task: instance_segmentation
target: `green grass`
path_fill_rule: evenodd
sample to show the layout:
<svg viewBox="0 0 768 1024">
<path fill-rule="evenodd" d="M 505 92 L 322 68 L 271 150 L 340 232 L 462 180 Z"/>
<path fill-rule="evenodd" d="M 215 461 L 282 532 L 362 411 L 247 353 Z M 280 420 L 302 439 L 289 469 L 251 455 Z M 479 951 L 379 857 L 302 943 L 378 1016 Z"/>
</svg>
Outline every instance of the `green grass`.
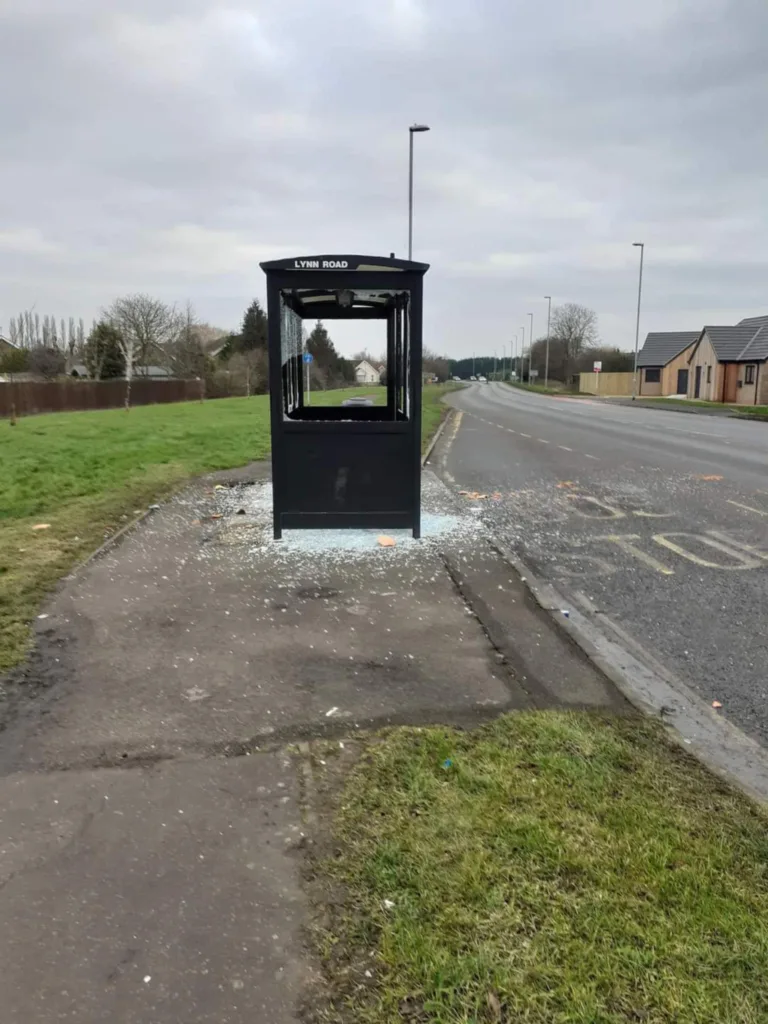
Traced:
<svg viewBox="0 0 768 1024">
<path fill-rule="evenodd" d="M 393 730 L 382 742 L 372 743 L 347 782 L 333 827 L 334 856 L 315 866 L 336 900 L 319 934 L 334 996 L 327 1020 L 371 1024 L 475 1024 L 498 1021 L 508 1024 L 757 1024 L 768 1019 L 768 837 L 766 817 L 667 741 L 660 727 L 637 718 L 614 720 L 568 712 L 511 714 L 471 734 L 443 728 Z"/>
<path fill-rule="evenodd" d="M 546 395 L 566 395 L 570 397 L 580 397 L 580 393 L 569 391 L 563 384 L 555 383 L 549 386 L 519 382 L 507 381 L 508 386 L 518 389 Z"/>
<path fill-rule="evenodd" d="M 741 405 L 690 399 L 681 399 L 670 397 L 659 397 L 639 396 L 636 400 L 638 404 L 670 406 L 683 408 L 690 407 L 707 409 L 732 414 L 752 416 L 759 419 L 768 418 L 768 406 L 757 406 Z"/>
<path fill-rule="evenodd" d="M 42 600 L 57 580 L 150 502 L 167 495 L 191 476 L 263 459 L 269 455 L 269 397 L 258 397 L 137 407 L 127 414 L 122 409 L 42 415 L 20 419 L 15 427 L 0 419 L 0 672 L 23 659 L 29 640 L 29 626 Z M 428 387 L 423 392 L 423 429 L 425 446 L 446 410 L 440 403 L 446 387 Z M 312 401 L 338 402 L 370 391 L 356 388 L 315 394 Z M 45 523 L 50 528 L 35 532 L 33 525 Z"/>
</svg>

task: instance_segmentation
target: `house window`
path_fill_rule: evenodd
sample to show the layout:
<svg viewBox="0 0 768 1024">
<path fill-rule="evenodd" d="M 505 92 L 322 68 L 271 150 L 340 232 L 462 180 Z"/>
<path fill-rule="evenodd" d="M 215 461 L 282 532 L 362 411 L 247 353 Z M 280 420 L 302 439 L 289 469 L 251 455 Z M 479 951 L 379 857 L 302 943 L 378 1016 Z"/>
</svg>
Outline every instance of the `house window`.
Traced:
<svg viewBox="0 0 768 1024">
<path fill-rule="evenodd" d="M 654 383 L 660 383 L 661 377 L 661 368 L 647 368 L 645 371 L 645 382 L 649 384 Z"/>
<path fill-rule="evenodd" d="M 745 367 L 744 380 L 745 384 L 749 385 L 755 383 L 755 365 L 748 365 Z"/>
<path fill-rule="evenodd" d="M 707 374 L 706 379 L 707 383 L 711 383 L 712 379 L 712 366 L 708 364 L 707 369 Z"/>
</svg>

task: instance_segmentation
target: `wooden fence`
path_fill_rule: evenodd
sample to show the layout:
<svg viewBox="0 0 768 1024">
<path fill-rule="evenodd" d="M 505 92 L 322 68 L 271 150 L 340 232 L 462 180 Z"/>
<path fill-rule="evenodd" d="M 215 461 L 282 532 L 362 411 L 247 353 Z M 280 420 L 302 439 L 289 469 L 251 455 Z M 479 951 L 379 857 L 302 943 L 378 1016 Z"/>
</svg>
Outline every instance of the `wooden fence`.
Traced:
<svg viewBox="0 0 768 1024">
<path fill-rule="evenodd" d="M 123 379 L 106 381 L 0 382 L 0 418 L 10 418 L 14 406 L 17 417 L 43 413 L 103 409 L 121 407 L 125 400 L 126 383 Z M 151 380 L 134 378 L 131 387 L 131 406 L 199 400 L 201 392 L 201 383 L 196 380 Z"/>
<path fill-rule="evenodd" d="M 579 392 L 603 396 L 629 396 L 632 392 L 632 372 L 602 372 L 600 373 L 581 373 L 579 377 Z"/>
</svg>

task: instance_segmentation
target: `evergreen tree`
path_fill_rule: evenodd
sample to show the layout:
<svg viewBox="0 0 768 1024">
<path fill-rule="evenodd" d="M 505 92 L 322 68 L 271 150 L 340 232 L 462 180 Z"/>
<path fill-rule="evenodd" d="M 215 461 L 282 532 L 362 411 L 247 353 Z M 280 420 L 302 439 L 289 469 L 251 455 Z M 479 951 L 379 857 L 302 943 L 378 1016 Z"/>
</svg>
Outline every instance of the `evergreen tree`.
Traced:
<svg viewBox="0 0 768 1024">
<path fill-rule="evenodd" d="M 85 362 L 90 376 L 95 379 L 100 380 L 119 378 L 125 375 L 125 360 L 120 345 L 120 333 L 110 324 L 103 321 L 94 325 L 85 345 Z"/>
<path fill-rule="evenodd" d="M 244 315 L 239 341 L 237 348 L 240 352 L 259 350 L 266 352 L 267 346 L 267 317 L 258 300 L 255 299 L 249 306 Z"/>
</svg>

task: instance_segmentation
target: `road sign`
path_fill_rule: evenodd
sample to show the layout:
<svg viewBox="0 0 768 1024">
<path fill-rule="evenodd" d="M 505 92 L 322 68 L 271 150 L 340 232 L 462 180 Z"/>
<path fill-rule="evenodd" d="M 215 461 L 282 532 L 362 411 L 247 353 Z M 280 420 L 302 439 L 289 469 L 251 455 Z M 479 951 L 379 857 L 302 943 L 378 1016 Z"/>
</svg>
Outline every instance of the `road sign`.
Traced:
<svg viewBox="0 0 768 1024">
<path fill-rule="evenodd" d="M 529 378 L 534 379 L 538 378 L 539 374 L 539 370 L 531 369 L 533 370 L 529 370 Z"/>
<path fill-rule="evenodd" d="M 593 361 L 593 373 L 600 373 L 602 370 L 602 361 Z"/>
<path fill-rule="evenodd" d="M 303 356 L 304 363 L 308 364 L 312 363 L 314 358 L 311 352 L 306 352 Z"/>
</svg>

